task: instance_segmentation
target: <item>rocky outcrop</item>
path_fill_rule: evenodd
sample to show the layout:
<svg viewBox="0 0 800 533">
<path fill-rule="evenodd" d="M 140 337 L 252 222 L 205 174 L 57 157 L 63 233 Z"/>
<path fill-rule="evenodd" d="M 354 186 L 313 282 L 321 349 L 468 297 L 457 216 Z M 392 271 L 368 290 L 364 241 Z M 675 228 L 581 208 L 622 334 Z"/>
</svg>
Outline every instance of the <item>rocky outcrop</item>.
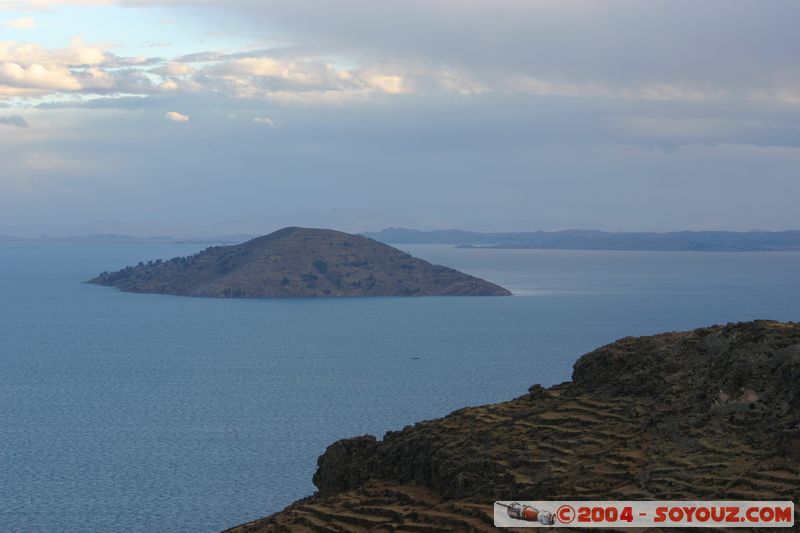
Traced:
<svg viewBox="0 0 800 533">
<path fill-rule="evenodd" d="M 88 282 L 116 287 L 124 291 L 210 297 L 278 297 L 396 296 L 468 295 L 483 296 L 511 295 L 509 291 L 497 285 L 446 267 L 432 264 L 389 246 L 360 236 L 330 230 L 298 228 L 285 228 L 269 235 L 254 239 L 240 245 L 211 247 L 193 256 L 153 261 L 113 272 L 105 272 Z"/>
<path fill-rule="evenodd" d="M 735 499 L 796 500 L 800 494 L 800 324 L 757 321 L 640 338 L 625 338 L 581 357 L 574 366 L 573 381 L 545 389 L 534 385 L 527 395 L 501 404 L 462 409 L 442 418 L 386 434 L 382 442 L 368 436 L 336 442 L 320 457 L 314 481 L 320 492 L 270 517 L 234 528 L 235 532 L 304 531 L 492 531 L 492 501 L 516 499 Z"/>
</svg>

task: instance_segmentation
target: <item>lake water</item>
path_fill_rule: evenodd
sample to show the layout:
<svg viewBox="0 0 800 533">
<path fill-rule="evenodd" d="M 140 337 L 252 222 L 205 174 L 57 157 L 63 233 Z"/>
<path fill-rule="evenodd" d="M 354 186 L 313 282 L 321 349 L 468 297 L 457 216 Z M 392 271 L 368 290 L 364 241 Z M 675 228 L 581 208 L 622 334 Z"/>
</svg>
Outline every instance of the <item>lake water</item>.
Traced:
<svg viewBox="0 0 800 533">
<path fill-rule="evenodd" d="M 153 258 L 164 258 L 196 252 L 199 245 L 137 244 L 3 244 L 0 255 L 0 531 L 215 531 L 274 512 L 314 490 L 311 480 L 318 455 L 335 439 L 368 433 L 376 435 L 465 406 L 505 400 L 523 394 L 532 383 L 549 385 L 570 379 L 572 365 L 579 355 L 617 338 L 757 318 L 800 320 L 800 253 L 694 253 L 498 250 L 460 250 L 437 245 L 403 246 L 414 255 L 475 274 L 510 288 L 517 295 L 509 298 L 408 298 L 285 300 L 220 300 L 132 294 L 80 283 L 98 273 Z"/>
</svg>

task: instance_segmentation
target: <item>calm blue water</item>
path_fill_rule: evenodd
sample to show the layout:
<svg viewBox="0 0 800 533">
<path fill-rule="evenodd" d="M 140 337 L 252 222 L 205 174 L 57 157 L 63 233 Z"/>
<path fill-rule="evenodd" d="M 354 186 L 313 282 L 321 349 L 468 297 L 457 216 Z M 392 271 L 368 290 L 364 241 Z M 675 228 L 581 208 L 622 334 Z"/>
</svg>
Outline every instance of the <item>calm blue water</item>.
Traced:
<svg viewBox="0 0 800 533">
<path fill-rule="evenodd" d="M 219 300 L 131 294 L 79 283 L 97 273 L 151 258 L 164 258 L 196 252 L 198 245 L 0 245 L 0 531 L 214 531 L 268 514 L 313 491 L 311 480 L 317 456 L 335 439 L 367 433 L 377 434 L 465 406 L 504 400 L 523 394 L 533 382 L 548 385 L 569 379 L 573 362 L 582 353 L 623 336 L 692 328 L 713 323 L 760 318 L 800 320 L 800 253 L 767 254 L 462 250 L 434 245 L 406 247 L 413 254 L 496 281 L 518 294 L 510 298 L 329 299 L 309 300 Z"/>
</svg>

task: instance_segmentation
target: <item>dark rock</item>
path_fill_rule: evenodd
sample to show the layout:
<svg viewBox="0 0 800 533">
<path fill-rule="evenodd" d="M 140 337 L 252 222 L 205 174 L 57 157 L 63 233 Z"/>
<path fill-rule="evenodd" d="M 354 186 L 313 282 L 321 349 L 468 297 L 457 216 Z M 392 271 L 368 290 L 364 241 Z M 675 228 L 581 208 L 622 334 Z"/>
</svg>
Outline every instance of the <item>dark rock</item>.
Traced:
<svg viewBox="0 0 800 533">
<path fill-rule="evenodd" d="M 370 474 L 366 467 L 366 462 L 374 453 L 378 446 L 376 438 L 370 435 L 362 436 L 338 441 L 328 446 L 324 454 L 318 458 L 318 468 L 313 478 L 313 482 L 318 488 L 321 494 L 336 492 L 356 487 L 369 479 Z"/>
</svg>

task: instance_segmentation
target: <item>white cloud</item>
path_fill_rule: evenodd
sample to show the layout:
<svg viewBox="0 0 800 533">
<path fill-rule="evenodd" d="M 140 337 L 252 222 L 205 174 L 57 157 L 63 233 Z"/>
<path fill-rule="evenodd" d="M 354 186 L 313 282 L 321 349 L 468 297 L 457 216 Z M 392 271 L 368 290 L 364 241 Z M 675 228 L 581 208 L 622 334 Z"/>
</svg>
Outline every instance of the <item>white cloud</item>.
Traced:
<svg viewBox="0 0 800 533">
<path fill-rule="evenodd" d="M 25 17 L 7 22 L 4 24 L 8 27 L 15 29 L 31 29 L 35 27 L 36 23 L 34 17 Z"/>
<path fill-rule="evenodd" d="M 404 78 L 398 75 L 374 74 L 364 76 L 363 81 L 368 87 L 379 90 L 388 94 L 399 94 L 408 92 Z"/>
<path fill-rule="evenodd" d="M 262 124 L 269 127 L 277 127 L 278 125 L 279 124 L 272 119 L 268 117 L 254 117 L 253 122 L 258 124 Z"/>
<path fill-rule="evenodd" d="M 433 73 L 434 82 L 440 87 L 446 90 L 464 95 L 473 95 L 485 93 L 490 89 L 487 86 L 477 81 L 467 74 L 452 70 L 444 70 Z"/>
<path fill-rule="evenodd" d="M 189 122 L 190 116 L 181 113 L 179 112 L 171 111 L 164 114 L 166 119 L 174 122 L 183 123 Z"/>
<path fill-rule="evenodd" d="M 146 96 L 170 89 L 170 83 L 159 89 L 156 76 L 150 74 L 150 70 L 163 64 L 163 60 L 118 57 L 108 53 L 101 47 L 86 45 L 79 39 L 74 39 L 68 47 L 57 49 L 48 49 L 32 43 L 0 42 L 0 99 L 12 96 L 37 97 L 68 92 L 76 95 L 80 101 L 98 94 L 120 94 Z M 194 81 L 181 79 L 180 84 L 187 90 L 194 86 Z"/>
<path fill-rule="evenodd" d="M 174 80 L 168 79 L 160 83 L 159 87 L 167 91 L 174 91 L 178 89 L 178 85 Z"/>
<path fill-rule="evenodd" d="M 38 64 L 32 64 L 27 67 L 14 62 L 0 62 L 0 95 L 2 95 L 4 87 L 10 89 L 9 93 L 14 94 L 24 94 L 25 90 L 31 91 L 35 94 L 44 91 L 68 91 L 80 89 L 81 85 L 67 68 L 60 66 L 52 66 L 48 67 Z M 19 92 L 14 93 L 14 89 Z"/>
<path fill-rule="evenodd" d="M 109 57 L 102 47 L 87 45 L 81 38 L 75 37 L 68 47 L 57 49 L 48 49 L 34 43 L 19 43 L 12 41 L 0 41 L 0 61 L 8 61 L 26 65 L 36 63 L 46 65 L 77 66 L 86 65 L 100 65 L 108 61 Z"/>
<path fill-rule="evenodd" d="M 92 90 L 104 89 L 107 90 L 112 89 L 116 86 L 117 82 L 112 75 L 101 69 L 95 67 L 91 67 L 82 72 L 79 78 L 79 80 L 83 89 Z"/>
<path fill-rule="evenodd" d="M 153 72 L 163 76 L 173 76 L 171 77 L 191 75 L 195 73 L 196 69 L 185 63 L 174 61 L 168 61 L 167 63 L 153 71 Z"/>
<path fill-rule="evenodd" d="M 234 74 L 264 77 L 281 77 L 288 78 L 296 68 L 292 65 L 288 64 L 284 64 L 270 57 L 264 57 L 260 58 L 247 58 L 234 60 L 223 64 L 218 68 L 218 72 L 225 74 Z"/>
</svg>

